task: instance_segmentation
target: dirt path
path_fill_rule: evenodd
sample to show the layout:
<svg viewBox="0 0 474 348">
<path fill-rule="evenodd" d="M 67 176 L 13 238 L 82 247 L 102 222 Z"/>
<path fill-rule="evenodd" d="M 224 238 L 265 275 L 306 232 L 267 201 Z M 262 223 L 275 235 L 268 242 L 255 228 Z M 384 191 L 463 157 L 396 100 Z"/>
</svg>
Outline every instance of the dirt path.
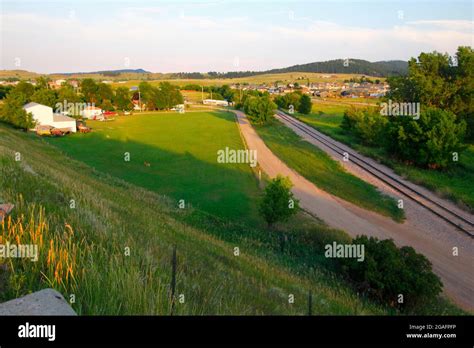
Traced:
<svg viewBox="0 0 474 348">
<path fill-rule="evenodd" d="M 433 265 L 434 270 L 441 278 L 444 284 L 446 294 L 461 307 L 470 310 L 474 310 L 474 243 L 472 239 L 465 237 L 445 223 L 422 214 L 410 205 L 405 205 L 407 220 L 404 224 L 399 224 L 388 218 L 361 208 L 327 193 L 319 189 L 312 183 L 291 169 L 269 150 L 248 121 L 243 113 L 235 110 L 239 126 L 249 149 L 257 150 L 258 162 L 264 172 L 273 177 L 279 174 L 289 177 L 294 185 L 293 192 L 299 200 L 302 208 L 324 220 L 330 226 L 344 230 L 352 236 L 363 234 L 383 239 L 392 238 L 398 246 L 409 245 L 429 258 Z M 459 256 L 453 256 L 453 247 L 459 247 Z"/>
</svg>

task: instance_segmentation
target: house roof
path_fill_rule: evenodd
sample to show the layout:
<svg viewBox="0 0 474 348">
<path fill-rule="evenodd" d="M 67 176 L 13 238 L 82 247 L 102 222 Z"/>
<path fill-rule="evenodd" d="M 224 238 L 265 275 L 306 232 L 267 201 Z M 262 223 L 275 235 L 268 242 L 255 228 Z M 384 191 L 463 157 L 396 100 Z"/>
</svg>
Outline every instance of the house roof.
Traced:
<svg viewBox="0 0 474 348">
<path fill-rule="evenodd" d="M 40 104 L 35 102 L 31 102 L 23 106 L 24 109 L 30 108 L 36 106 L 41 106 L 50 108 L 52 108 L 46 105 Z"/>
<path fill-rule="evenodd" d="M 64 115 L 58 114 L 53 114 L 53 122 L 60 122 L 71 121 L 75 121 L 75 119 Z"/>
</svg>

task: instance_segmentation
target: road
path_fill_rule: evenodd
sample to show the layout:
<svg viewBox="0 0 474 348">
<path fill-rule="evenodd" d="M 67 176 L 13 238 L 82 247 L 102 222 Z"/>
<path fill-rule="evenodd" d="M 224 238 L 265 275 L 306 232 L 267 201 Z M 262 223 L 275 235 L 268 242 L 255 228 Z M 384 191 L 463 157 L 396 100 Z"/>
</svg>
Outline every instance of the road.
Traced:
<svg viewBox="0 0 474 348">
<path fill-rule="evenodd" d="M 363 234 L 383 239 L 392 238 L 398 246 L 410 245 L 423 254 L 432 262 L 434 271 L 439 275 L 443 282 L 445 294 L 461 307 L 474 312 L 474 241 L 437 217 L 429 214 L 412 202 L 405 200 L 405 209 L 407 220 L 402 224 L 397 223 L 391 219 L 371 211 L 366 210 L 323 191 L 290 168 L 271 152 L 252 127 L 243 113 L 239 111 L 235 111 L 240 129 L 249 149 L 257 150 L 258 162 L 262 170 L 271 177 L 281 174 L 289 177 L 293 184 L 293 193 L 300 200 L 300 204 L 303 209 L 325 221 L 328 225 L 345 231 L 353 237 Z M 379 187 L 381 191 L 399 198 L 397 194 L 392 192 L 374 179 L 367 176 L 350 167 L 350 162 L 346 168 L 351 172 Z M 453 256 L 453 247 L 457 247 L 459 251 L 457 256 Z M 297 134 L 304 137 L 304 133 L 296 129 Z"/>
</svg>

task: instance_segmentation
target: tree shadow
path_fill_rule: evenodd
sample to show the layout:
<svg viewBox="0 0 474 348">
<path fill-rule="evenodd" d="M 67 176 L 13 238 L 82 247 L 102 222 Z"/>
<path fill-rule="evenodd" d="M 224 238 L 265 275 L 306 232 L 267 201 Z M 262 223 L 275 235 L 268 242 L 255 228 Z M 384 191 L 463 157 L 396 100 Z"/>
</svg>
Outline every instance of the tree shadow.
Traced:
<svg viewBox="0 0 474 348">
<path fill-rule="evenodd" d="M 258 180 L 249 168 L 245 168 L 248 164 L 217 163 L 217 154 L 215 164 L 201 160 L 188 151 L 182 153 L 172 152 L 153 145 L 141 143 L 127 139 L 122 141 L 108 138 L 102 133 L 94 132 L 86 135 L 75 135 L 68 138 L 52 139 L 48 142 L 60 148 L 65 154 L 90 166 L 99 171 L 124 180 L 133 184 L 170 197 L 177 203 L 183 199 L 186 206 L 190 205 L 206 212 L 237 221 L 246 221 L 250 223 L 261 223 L 257 211 L 257 201 L 260 194 Z"/>
</svg>

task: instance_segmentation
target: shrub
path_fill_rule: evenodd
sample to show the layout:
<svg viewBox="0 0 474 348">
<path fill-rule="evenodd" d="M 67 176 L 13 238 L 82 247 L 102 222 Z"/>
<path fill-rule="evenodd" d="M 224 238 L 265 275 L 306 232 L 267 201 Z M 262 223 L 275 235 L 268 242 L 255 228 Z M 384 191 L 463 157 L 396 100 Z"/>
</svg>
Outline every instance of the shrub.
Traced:
<svg viewBox="0 0 474 348">
<path fill-rule="evenodd" d="M 266 123 L 270 121 L 276 109 L 276 105 L 272 101 L 268 95 L 265 95 L 261 97 L 255 96 L 249 96 L 245 99 L 244 106 L 244 112 L 248 115 L 250 120 L 255 123 L 262 124 Z"/>
<path fill-rule="evenodd" d="M 288 93 L 282 96 L 277 96 L 274 100 L 276 104 L 279 108 L 285 109 L 289 109 L 291 105 L 292 106 L 294 111 L 295 110 L 299 110 L 302 96 L 301 92 L 291 92 L 293 93 Z"/>
<path fill-rule="evenodd" d="M 399 249 L 391 239 L 385 240 L 379 240 L 373 237 L 359 236 L 353 240 L 351 244 L 360 244 L 364 245 L 365 256 L 364 261 L 360 262 L 352 258 L 341 258 L 339 262 L 344 272 L 355 284 L 358 289 L 369 296 L 381 302 L 410 311 L 437 298 L 442 289 L 443 283 L 432 271 L 431 262 L 423 255 L 418 253 L 411 247 L 405 246 Z M 398 302 L 400 294 L 403 296 L 403 303 Z"/>
<path fill-rule="evenodd" d="M 10 93 L 5 99 L 0 111 L 0 120 L 22 129 L 27 130 L 34 127 L 35 123 L 32 117 L 31 113 L 27 113 L 23 108 L 26 98 L 23 93 Z"/>
<path fill-rule="evenodd" d="M 388 149 L 395 155 L 401 159 L 412 162 L 420 166 L 432 168 L 441 168 L 446 167 L 453 162 L 453 152 L 460 152 L 465 148 L 463 144 L 463 139 L 466 129 L 466 125 L 465 121 L 457 121 L 455 115 L 450 112 L 435 108 L 430 108 L 421 113 L 419 120 L 406 117 L 402 117 L 390 123 L 390 130 L 389 130 L 391 141 Z"/>
<path fill-rule="evenodd" d="M 260 213 L 270 227 L 275 223 L 279 221 L 287 221 L 289 217 L 296 213 L 299 207 L 299 202 L 295 199 L 291 190 L 292 184 L 289 178 L 279 175 L 271 180 L 269 184 L 266 186 L 263 198 L 260 203 L 259 210 Z"/>
<path fill-rule="evenodd" d="M 341 123 L 341 127 L 346 130 L 352 133 L 357 123 L 361 122 L 363 118 L 363 113 L 362 109 L 358 109 L 352 106 L 349 109 L 344 112 L 343 119 Z"/>
<path fill-rule="evenodd" d="M 378 145 L 382 147 L 386 140 L 386 127 L 388 122 L 387 118 L 381 115 L 373 108 L 361 109 L 351 108 L 345 112 L 341 126 L 345 129 L 350 131 L 360 139 L 362 143 L 372 146 Z"/>
<path fill-rule="evenodd" d="M 299 102 L 298 112 L 304 114 L 308 114 L 310 113 L 312 109 L 312 105 L 311 98 L 307 95 L 302 95 Z"/>
</svg>

